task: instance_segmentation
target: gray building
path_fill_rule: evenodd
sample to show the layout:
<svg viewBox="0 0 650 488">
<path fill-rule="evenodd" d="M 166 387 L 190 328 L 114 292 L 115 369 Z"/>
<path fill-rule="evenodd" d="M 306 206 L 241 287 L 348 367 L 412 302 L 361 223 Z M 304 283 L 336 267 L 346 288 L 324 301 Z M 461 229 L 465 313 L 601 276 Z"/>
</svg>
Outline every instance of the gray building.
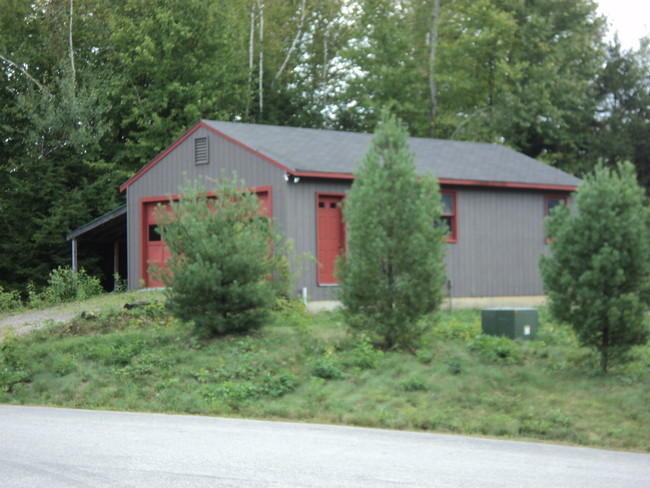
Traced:
<svg viewBox="0 0 650 488">
<path fill-rule="evenodd" d="M 293 240 L 296 253 L 311 253 L 319 262 L 307 261 L 295 284 L 296 292 L 305 288 L 311 300 L 333 300 L 336 283 L 333 271 L 334 260 L 344 245 L 345 235 L 339 203 L 352 185 L 354 169 L 369 148 L 371 134 L 202 120 L 122 185 L 121 190 L 126 192 L 128 287 L 159 286 L 147 273 L 148 261 L 162 262 L 168 255 L 156 232 L 152 212 L 156 204 L 168 201 L 168 195 L 177 193 L 185 178 L 203 180 L 209 190 L 209 179 L 234 172 L 256 191 L 268 213 L 286 236 Z M 419 138 L 410 138 L 409 142 L 419 173 L 434 173 L 440 181 L 445 209 L 444 219 L 451 229 L 446 260 L 451 296 L 458 297 L 540 296 L 543 292 L 537 262 L 548 246 L 544 233 L 544 219 L 552 205 L 567 201 L 581 180 L 501 145 Z M 91 226 L 83 226 L 68 237 L 83 246 L 84 235 L 97 231 Z"/>
</svg>

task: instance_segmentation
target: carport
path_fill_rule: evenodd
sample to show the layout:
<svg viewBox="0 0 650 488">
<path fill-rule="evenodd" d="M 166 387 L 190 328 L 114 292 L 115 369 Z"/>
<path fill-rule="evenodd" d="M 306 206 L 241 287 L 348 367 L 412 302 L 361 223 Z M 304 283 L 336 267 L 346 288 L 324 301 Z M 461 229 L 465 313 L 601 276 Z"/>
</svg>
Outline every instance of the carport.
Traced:
<svg viewBox="0 0 650 488">
<path fill-rule="evenodd" d="M 101 284 L 107 289 L 114 289 L 116 284 L 114 278 L 116 273 L 124 279 L 127 275 L 126 228 L 126 204 L 74 230 L 66 236 L 66 240 L 71 242 L 71 268 L 76 271 L 78 267 L 77 260 L 79 249 L 83 248 L 84 252 L 97 256 L 99 265 L 103 273 L 104 277 Z"/>
</svg>

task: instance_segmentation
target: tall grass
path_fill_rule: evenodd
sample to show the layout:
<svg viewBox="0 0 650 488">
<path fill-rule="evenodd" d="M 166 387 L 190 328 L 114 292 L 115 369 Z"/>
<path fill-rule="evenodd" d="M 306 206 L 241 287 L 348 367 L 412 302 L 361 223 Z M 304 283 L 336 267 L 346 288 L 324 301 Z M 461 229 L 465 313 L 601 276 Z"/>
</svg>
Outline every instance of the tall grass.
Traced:
<svg viewBox="0 0 650 488">
<path fill-rule="evenodd" d="M 530 344 L 483 337 L 480 333 L 480 314 L 476 311 L 445 312 L 429 319 L 434 326 L 415 351 L 406 352 L 376 350 L 366 336 L 349 335 L 337 313 L 306 314 L 300 305 L 284 300 L 275 309 L 272 322 L 251 335 L 205 340 L 192 336 L 192 329 L 168 317 L 161 302 L 129 311 L 114 310 L 3 342 L 0 354 L 0 402 L 88 408 L 183 413 L 306 421 L 551 441 L 650 452 L 650 347 L 636 348 L 632 362 L 617 367 L 612 375 L 601 375 L 595 355 L 578 347 L 570 330 L 543 317 L 538 340 Z"/>
</svg>

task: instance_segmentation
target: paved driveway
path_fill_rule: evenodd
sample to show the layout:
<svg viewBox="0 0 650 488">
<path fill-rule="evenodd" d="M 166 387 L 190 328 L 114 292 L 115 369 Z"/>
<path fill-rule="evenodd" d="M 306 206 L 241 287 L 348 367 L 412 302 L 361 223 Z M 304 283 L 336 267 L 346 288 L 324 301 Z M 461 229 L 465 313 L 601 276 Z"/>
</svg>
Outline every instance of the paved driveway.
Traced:
<svg viewBox="0 0 650 488">
<path fill-rule="evenodd" d="M 454 436 L 317 425 L 252 421 L 217 418 L 24 407 L 0 406 L 0 486 L 7 487 L 347 487 L 562 487 L 617 488 L 650 486 L 650 455 L 518 442 L 501 441 Z"/>
</svg>

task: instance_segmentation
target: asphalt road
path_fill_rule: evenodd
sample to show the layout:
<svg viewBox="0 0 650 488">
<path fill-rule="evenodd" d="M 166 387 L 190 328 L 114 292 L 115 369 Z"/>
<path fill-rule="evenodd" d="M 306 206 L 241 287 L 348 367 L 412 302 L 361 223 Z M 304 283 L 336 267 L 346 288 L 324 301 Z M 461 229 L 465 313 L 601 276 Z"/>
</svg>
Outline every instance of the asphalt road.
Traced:
<svg viewBox="0 0 650 488">
<path fill-rule="evenodd" d="M 0 486 L 5 487 L 326 487 L 473 487 L 590 487 L 650 487 L 650 455 L 518 442 L 501 441 L 454 436 L 317 425 L 239 420 L 218 418 L 25 407 L 0 406 Z"/>
</svg>

